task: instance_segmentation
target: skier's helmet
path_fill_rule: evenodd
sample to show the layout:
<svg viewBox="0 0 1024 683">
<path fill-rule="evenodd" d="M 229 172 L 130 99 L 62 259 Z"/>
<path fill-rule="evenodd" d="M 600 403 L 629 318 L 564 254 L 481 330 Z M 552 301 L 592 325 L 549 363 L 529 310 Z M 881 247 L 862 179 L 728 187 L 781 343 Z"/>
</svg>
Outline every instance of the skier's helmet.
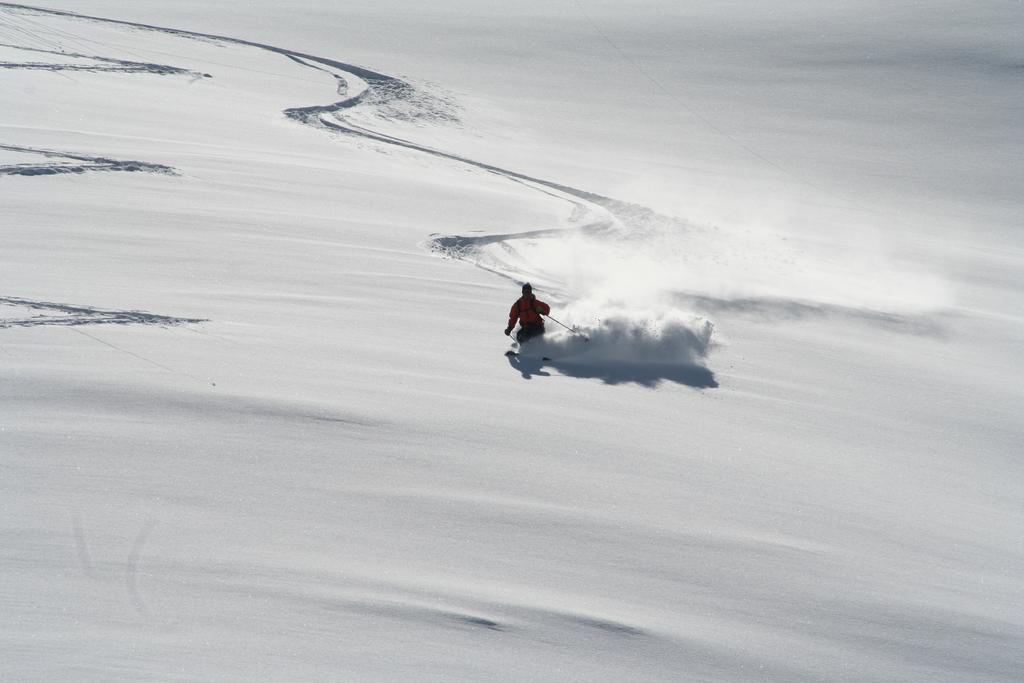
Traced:
<svg viewBox="0 0 1024 683">
<path fill-rule="evenodd" d="M 529 283 L 525 283 L 522 287 L 522 292 L 524 295 L 533 293 L 532 292 L 532 285 Z"/>
</svg>

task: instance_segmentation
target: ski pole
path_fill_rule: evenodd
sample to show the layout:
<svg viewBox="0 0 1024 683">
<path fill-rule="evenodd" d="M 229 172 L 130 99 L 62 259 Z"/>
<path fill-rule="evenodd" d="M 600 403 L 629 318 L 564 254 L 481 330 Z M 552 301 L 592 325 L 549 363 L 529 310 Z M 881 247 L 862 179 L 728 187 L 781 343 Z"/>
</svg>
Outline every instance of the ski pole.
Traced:
<svg viewBox="0 0 1024 683">
<path fill-rule="evenodd" d="M 582 337 L 585 341 L 589 342 L 589 338 L 585 335 L 574 328 L 571 328 L 554 318 L 549 315 L 546 315 L 547 318 L 558 324 L 569 331 Z"/>
</svg>

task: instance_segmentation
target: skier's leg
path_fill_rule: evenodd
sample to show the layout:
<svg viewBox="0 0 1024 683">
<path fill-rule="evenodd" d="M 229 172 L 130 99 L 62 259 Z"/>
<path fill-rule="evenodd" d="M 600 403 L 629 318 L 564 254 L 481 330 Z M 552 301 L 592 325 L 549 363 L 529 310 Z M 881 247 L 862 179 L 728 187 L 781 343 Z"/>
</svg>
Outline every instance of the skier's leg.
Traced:
<svg viewBox="0 0 1024 683">
<path fill-rule="evenodd" d="M 527 327 L 522 327 L 517 334 L 517 339 L 522 343 L 538 336 L 543 335 L 545 329 L 543 325 L 532 325 Z"/>
</svg>

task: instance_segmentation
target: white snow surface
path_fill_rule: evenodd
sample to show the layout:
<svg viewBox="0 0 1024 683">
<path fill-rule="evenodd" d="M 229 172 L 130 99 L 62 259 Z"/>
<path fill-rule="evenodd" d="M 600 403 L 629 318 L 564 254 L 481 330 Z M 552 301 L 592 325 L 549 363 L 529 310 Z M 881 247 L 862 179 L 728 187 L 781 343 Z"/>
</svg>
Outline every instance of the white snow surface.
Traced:
<svg viewBox="0 0 1024 683">
<path fill-rule="evenodd" d="M 1020 3 L 576 1 L 307 2 L 40 0 L 32 7 L 0 2 L 0 679 L 8 680 L 213 679 L 664 681 L 1014 681 L 1024 673 L 1024 357 L 1024 15 Z M 548 335 L 507 358 L 506 314 L 526 280 L 553 309 Z"/>
</svg>

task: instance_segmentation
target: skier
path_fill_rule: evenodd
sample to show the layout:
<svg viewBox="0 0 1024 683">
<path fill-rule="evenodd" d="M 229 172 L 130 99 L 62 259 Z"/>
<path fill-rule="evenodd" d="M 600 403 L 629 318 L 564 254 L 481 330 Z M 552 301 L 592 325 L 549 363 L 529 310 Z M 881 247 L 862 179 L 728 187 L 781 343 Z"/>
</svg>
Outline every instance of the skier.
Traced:
<svg viewBox="0 0 1024 683">
<path fill-rule="evenodd" d="M 545 330 L 542 315 L 548 315 L 551 311 L 549 305 L 537 299 L 532 292 L 532 287 L 530 283 L 525 283 L 522 288 L 522 296 L 511 307 L 508 327 L 505 330 L 505 335 L 509 337 L 518 319 L 520 327 L 516 334 L 516 340 L 521 344 L 534 337 L 544 334 Z"/>
</svg>

